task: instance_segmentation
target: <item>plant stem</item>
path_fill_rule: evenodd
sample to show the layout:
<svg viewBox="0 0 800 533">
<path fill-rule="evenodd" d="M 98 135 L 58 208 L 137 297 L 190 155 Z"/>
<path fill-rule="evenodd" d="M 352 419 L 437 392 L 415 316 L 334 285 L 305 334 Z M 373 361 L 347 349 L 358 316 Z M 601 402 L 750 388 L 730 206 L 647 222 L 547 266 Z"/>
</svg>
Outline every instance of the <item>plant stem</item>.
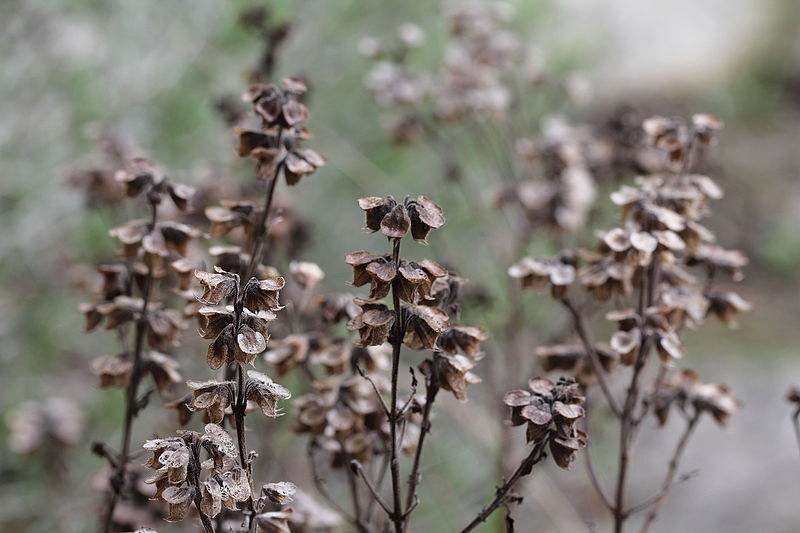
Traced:
<svg viewBox="0 0 800 533">
<path fill-rule="evenodd" d="M 339 440 L 339 444 L 344 455 L 347 466 L 345 469 L 347 474 L 347 479 L 353 505 L 353 510 L 355 519 L 354 523 L 359 533 L 366 533 L 368 529 L 365 524 L 363 518 L 363 513 L 354 471 L 350 466 L 352 459 L 345 449 L 345 444 L 343 440 Z"/>
<path fill-rule="evenodd" d="M 561 300 L 572 316 L 575 329 L 579 336 L 586 351 L 589 356 L 589 360 L 597 378 L 602 391 L 612 412 L 617 416 L 621 416 L 622 412 L 613 395 L 605 377 L 602 366 L 596 351 L 589 337 L 588 333 L 584 324 L 582 316 L 569 299 L 565 297 Z"/>
<path fill-rule="evenodd" d="M 244 371 L 242 363 L 237 363 L 237 396 L 233 411 L 236 428 L 237 440 L 241 466 L 246 472 L 251 490 L 251 494 L 248 500 L 247 505 L 250 512 L 249 521 L 249 529 L 252 530 L 255 523 L 254 516 L 255 514 L 252 493 L 252 471 L 246 457 L 247 448 L 246 444 L 245 421 L 247 401 L 245 395 Z"/>
<path fill-rule="evenodd" d="M 129 460 L 133 422 L 138 413 L 137 399 L 142 370 L 141 362 L 147 322 L 147 315 L 154 279 L 152 266 L 148 266 L 142 305 L 139 316 L 136 322 L 133 358 L 133 366 L 129 383 L 126 392 L 126 409 L 123 433 L 119 456 L 116 462 L 115 470 L 110 480 L 111 493 L 103 524 L 103 532 L 108 533 L 113 532 L 113 515 L 122 493 L 125 483 L 127 465 Z M 151 201 L 151 216 L 150 231 L 154 230 L 157 219 L 157 204 Z"/>
<path fill-rule="evenodd" d="M 423 410 L 423 416 L 420 429 L 420 433 L 416 448 L 412 469 L 409 478 L 409 489 L 406 500 L 406 512 L 404 518 L 405 522 L 404 529 L 407 531 L 410 518 L 410 512 L 415 501 L 418 486 L 421 479 L 420 471 L 422 452 L 426 437 L 431 428 L 431 423 L 430 418 L 433 404 L 439 390 L 439 379 L 435 364 L 431 364 L 431 376 L 426 379 L 426 401 Z M 434 352 L 434 358 L 438 356 Z"/>
<path fill-rule="evenodd" d="M 250 260 L 243 281 L 246 282 L 253 274 L 263 252 L 264 237 L 267 231 L 267 225 L 274 198 L 275 190 L 279 176 L 284 164 L 284 159 L 280 159 L 282 160 L 276 165 L 274 174 L 269 181 L 264 199 L 263 209 L 256 225 L 254 234 Z M 282 136 L 283 130 L 279 128 L 277 136 L 278 142 L 278 147 L 282 150 Z"/>
<path fill-rule="evenodd" d="M 652 507 L 647 516 L 640 530 L 640 533 L 646 533 L 656 518 L 674 481 L 681 457 L 691 436 L 699 420 L 700 412 L 696 412 L 688 422 L 683 434 L 678 443 L 669 464 L 668 471 L 663 483 L 661 490 L 652 502 Z"/>
<path fill-rule="evenodd" d="M 549 438 L 548 437 L 534 447 L 530 454 L 523 460 L 511 476 L 501 487 L 497 488 L 494 500 L 488 505 L 482 509 L 479 513 L 460 533 L 467 533 L 475 528 L 480 524 L 486 521 L 495 510 L 505 503 L 506 496 L 515 485 L 521 477 L 529 473 L 533 466 L 539 462 L 545 457 L 544 450 Z"/>
<path fill-rule="evenodd" d="M 389 425 L 390 423 L 390 467 L 392 487 L 393 505 L 391 519 L 394 525 L 395 533 L 403 533 L 403 524 L 402 509 L 397 434 L 399 413 L 397 408 L 400 353 L 405 329 L 402 320 L 402 312 L 399 294 L 399 276 L 395 276 L 392 282 L 392 295 L 394 315 L 394 320 L 391 340 L 392 348 L 392 362 Z M 392 239 L 393 247 L 392 255 L 395 266 L 399 271 L 400 261 L 400 238 Z"/>
<path fill-rule="evenodd" d="M 620 424 L 619 455 L 618 471 L 614 505 L 614 532 L 619 533 L 623 531 L 625 521 L 629 516 L 624 503 L 628 472 L 630 461 L 632 442 L 631 436 L 639 420 L 635 418 L 634 413 L 638 402 L 640 391 L 640 379 L 647 360 L 651 344 L 651 336 L 642 336 L 639 353 L 635 362 L 622 413 Z M 640 287 L 638 312 L 640 319 L 644 322 L 644 313 L 646 308 L 654 304 L 658 296 L 657 290 L 659 271 L 658 257 L 654 256 Z"/>
</svg>

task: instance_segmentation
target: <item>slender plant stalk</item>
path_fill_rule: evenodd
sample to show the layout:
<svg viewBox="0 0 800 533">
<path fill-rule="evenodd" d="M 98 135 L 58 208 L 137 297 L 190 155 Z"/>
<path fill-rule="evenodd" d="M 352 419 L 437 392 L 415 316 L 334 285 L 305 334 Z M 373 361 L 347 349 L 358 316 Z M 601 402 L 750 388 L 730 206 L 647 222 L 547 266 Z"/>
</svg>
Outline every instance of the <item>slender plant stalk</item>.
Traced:
<svg viewBox="0 0 800 533">
<path fill-rule="evenodd" d="M 652 501 L 652 505 L 639 532 L 646 533 L 654 522 L 674 482 L 680 460 L 688 442 L 693 433 L 699 419 L 700 413 L 696 412 L 688 422 L 683 434 L 680 439 L 670 460 L 667 474 L 665 478 L 660 491 Z"/>
<path fill-rule="evenodd" d="M 390 428 L 390 466 L 393 502 L 392 514 L 390 518 L 394 525 L 395 533 L 403 533 L 402 498 L 400 483 L 400 479 L 397 436 L 399 412 L 397 408 L 400 353 L 405 329 L 402 320 L 402 311 L 399 294 L 399 276 L 396 276 L 392 282 L 392 296 L 394 312 L 393 334 L 391 339 L 392 347 L 392 369 L 391 373 L 390 414 L 389 420 Z M 395 266 L 399 271 L 400 263 L 400 239 L 393 239 L 393 250 L 392 255 Z"/>
<path fill-rule="evenodd" d="M 129 460 L 133 423 L 138 413 L 139 408 L 137 402 L 138 391 L 141 380 L 141 362 L 144 345 L 147 316 L 154 278 L 152 266 L 148 266 L 142 305 L 139 318 L 136 323 L 133 358 L 133 366 L 130 380 L 126 392 L 126 411 L 122 438 L 119 455 L 116 460 L 115 471 L 110 480 L 111 492 L 103 524 L 103 532 L 108 533 L 113 532 L 113 516 L 125 485 L 126 471 Z M 154 228 L 157 220 L 157 204 L 151 203 L 151 218 L 150 229 Z"/>
<path fill-rule="evenodd" d="M 548 437 L 534 447 L 531 452 L 520 464 L 510 477 L 501 487 L 497 488 L 494 500 L 482 509 L 478 514 L 460 533 L 468 533 L 487 520 L 494 511 L 504 504 L 508 494 L 521 477 L 529 473 L 533 466 L 542 460 L 545 456 L 544 450 L 549 439 Z"/>
<path fill-rule="evenodd" d="M 348 485 L 351 493 L 351 497 L 353 505 L 354 519 L 354 523 L 359 533 L 365 533 L 369 531 L 364 522 L 363 516 L 363 512 L 355 475 L 353 469 L 348 467 L 346 470 Z M 349 465 L 351 462 L 351 457 L 345 450 L 345 443 L 341 440 L 339 440 L 339 444 L 345 456 L 346 463 Z"/>
<path fill-rule="evenodd" d="M 236 374 L 237 384 L 237 396 L 234 408 L 234 415 L 241 466 L 247 472 L 251 490 L 251 494 L 247 503 L 250 512 L 249 521 L 249 531 L 255 531 L 255 513 L 252 492 L 252 485 L 253 481 L 252 470 L 247 460 L 247 454 L 245 423 L 247 401 L 245 396 L 244 383 L 244 370 L 242 364 L 237 364 Z M 274 197 L 275 188 L 283 166 L 283 160 L 276 167 L 274 172 L 268 183 L 262 212 L 256 225 L 255 230 L 250 260 L 242 282 L 247 283 L 253 275 L 262 254 L 269 217 Z M 241 318 L 242 309 L 237 309 L 236 322 L 237 328 Z M 280 148 L 282 141 L 282 130 L 278 130 L 278 145 Z"/>
<path fill-rule="evenodd" d="M 383 458 L 380 465 L 376 482 L 372 485 L 368 477 L 364 476 L 364 480 L 367 484 L 374 496 L 368 503 L 366 513 L 366 521 L 370 523 L 374 514 L 376 503 L 381 505 L 387 513 L 387 514 L 391 512 L 385 504 L 382 504 L 382 499 L 379 493 L 383 484 L 389 465 L 389 453 L 385 448 L 382 454 Z"/>
<path fill-rule="evenodd" d="M 423 449 L 426 439 L 426 435 L 430 432 L 431 426 L 431 418 L 432 407 L 439 390 L 438 379 L 435 363 L 431 369 L 432 375 L 426 379 L 426 401 L 424 406 L 419 438 L 417 444 L 411 472 L 409 476 L 409 488 L 406 500 L 406 510 L 404 531 L 407 531 L 410 519 L 410 511 L 416 500 L 416 493 L 421 479 L 420 468 Z"/>
<path fill-rule="evenodd" d="M 618 417 L 622 415 L 622 411 L 612 393 L 603 371 L 602 366 L 596 351 L 590 339 L 581 314 L 570 300 L 565 297 L 561 301 L 570 313 L 576 330 L 589 357 L 590 363 L 611 411 Z"/>
<path fill-rule="evenodd" d="M 253 242 L 253 247 L 250 260 L 244 280 L 246 282 L 253 274 L 263 252 L 264 237 L 267 231 L 269 216 L 274 198 L 275 189 L 284 163 L 282 159 L 276 166 L 275 171 L 268 183 L 263 206 L 263 210 L 256 225 Z M 281 147 L 283 130 L 279 129 L 277 136 L 278 140 L 278 146 Z"/>
<path fill-rule="evenodd" d="M 338 502 L 336 499 L 331 496 L 325 485 L 325 480 L 321 475 L 317 466 L 314 454 L 314 450 L 317 446 L 315 442 L 312 440 L 307 450 L 307 455 L 314 484 L 319 493 L 350 522 L 355 522 L 355 518 L 350 515 Z"/>
<path fill-rule="evenodd" d="M 614 504 L 614 533 L 622 533 L 625 521 L 630 515 L 625 506 L 625 495 L 632 450 L 632 440 L 641 419 L 634 416 L 634 411 L 637 407 L 640 393 L 640 381 L 652 344 L 650 336 L 643 336 L 640 347 L 639 353 L 635 362 L 623 409 L 620 423 L 619 458 Z M 644 310 L 655 302 L 657 295 L 657 290 L 659 271 L 657 257 L 654 257 L 647 271 L 647 276 L 643 277 L 639 293 L 639 306 L 638 313 L 640 317 L 644 317 Z"/>
</svg>

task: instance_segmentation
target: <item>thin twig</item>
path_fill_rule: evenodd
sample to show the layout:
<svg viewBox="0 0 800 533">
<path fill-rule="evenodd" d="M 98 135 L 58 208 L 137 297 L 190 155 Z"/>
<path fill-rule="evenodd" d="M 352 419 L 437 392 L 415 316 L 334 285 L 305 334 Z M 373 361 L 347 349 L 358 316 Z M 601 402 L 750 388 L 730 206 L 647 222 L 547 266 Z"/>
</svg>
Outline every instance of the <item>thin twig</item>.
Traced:
<svg viewBox="0 0 800 533">
<path fill-rule="evenodd" d="M 590 450 L 590 445 L 588 443 L 584 453 L 586 464 L 587 472 L 593 487 L 607 508 L 613 512 L 614 506 L 606 495 L 604 490 L 601 485 L 595 471 L 592 460 Z M 588 405 L 588 401 L 584 403 L 585 414 L 584 419 L 584 430 L 586 434 L 590 434 L 588 426 L 589 416 Z"/>
<path fill-rule="evenodd" d="M 589 337 L 581 314 L 567 297 L 561 300 L 563 304 L 571 314 L 575 329 L 579 336 L 589 357 L 590 363 L 598 380 L 598 382 L 611 410 L 617 417 L 621 416 L 622 412 L 608 385 L 599 357 Z"/>
<path fill-rule="evenodd" d="M 263 250 L 264 237 L 266 233 L 271 209 L 274 198 L 275 189 L 286 158 L 282 158 L 276 166 L 272 177 L 267 185 L 267 189 L 261 214 L 255 228 L 255 233 L 253 239 L 253 246 L 249 263 L 244 278 L 245 282 L 254 274 L 256 266 L 260 260 Z M 282 138 L 283 130 L 279 127 L 277 135 L 277 140 L 278 148 L 282 150 Z"/>
<path fill-rule="evenodd" d="M 632 436 L 636 428 L 637 421 L 634 414 L 640 395 L 640 380 L 647 361 L 651 345 L 651 337 L 646 335 L 641 340 L 639 352 L 635 362 L 622 413 L 620 424 L 619 453 L 618 471 L 614 503 L 614 533 L 622 533 L 625 521 L 628 517 L 625 507 L 625 496 L 627 477 L 632 449 Z M 654 304 L 658 296 L 657 292 L 659 272 L 659 263 L 657 255 L 650 264 L 639 288 L 639 297 L 638 316 L 643 319 L 645 310 Z"/>
<path fill-rule="evenodd" d="M 521 463 L 511 476 L 501 487 L 497 488 L 494 500 L 488 505 L 483 508 L 478 514 L 460 533 L 467 533 L 488 519 L 491 514 L 498 508 L 503 505 L 509 492 L 521 477 L 529 473 L 533 466 L 542 460 L 545 456 L 544 450 L 545 446 L 549 439 L 549 437 L 536 445 L 531 452 Z"/>
<path fill-rule="evenodd" d="M 420 470 L 422 453 L 426 438 L 431 428 L 431 421 L 430 419 L 432 408 L 439 390 L 439 379 L 435 364 L 431 364 L 431 375 L 426 377 L 426 396 L 419 436 L 415 452 L 412 469 L 409 478 L 409 488 L 406 501 L 405 522 L 405 529 L 408 529 L 410 513 L 414 509 L 417 498 L 416 494 L 421 477 Z M 435 353 L 433 357 L 438 357 Z"/>
<path fill-rule="evenodd" d="M 366 533 L 369 529 L 365 524 L 363 520 L 361 503 L 358 489 L 356 482 L 355 473 L 352 468 L 347 468 L 347 475 L 348 485 L 350 489 L 356 527 L 360 533 Z M 339 444 L 345 456 L 345 460 L 349 463 L 351 462 L 351 456 L 345 451 L 345 443 L 341 440 L 339 440 Z"/>
<path fill-rule="evenodd" d="M 325 486 L 326 481 L 321 475 L 317 467 L 313 451 L 317 445 L 312 440 L 307 450 L 307 454 L 314 484 L 318 492 L 350 522 L 355 523 L 355 518 L 350 515 L 330 494 Z"/>
<path fill-rule="evenodd" d="M 120 454 L 116 462 L 114 473 L 111 478 L 110 483 L 112 492 L 110 497 L 103 524 L 103 531 L 110 533 L 113 529 L 113 515 L 120 498 L 125 482 L 127 465 L 129 461 L 133 422 L 139 412 L 138 397 L 138 390 L 142 376 L 142 354 L 144 346 L 147 322 L 147 313 L 151 298 L 154 275 L 152 266 L 148 266 L 142 305 L 136 325 L 135 332 L 132 372 L 126 393 L 126 410 Z M 151 212 L 150 231 L 154 231 L 157 220 L 157 202 L 151 201 Z"/>
<path fill-rule="evenodd" d="M 380 493 L 389 465 L 389 455 L 388 451 L 385 447 L 385 442 L 384 445 L 384 449 L 382 453 L 383 459 L 380 465 L 376 483 L 374 485 L 375 490 L 374 493 Z M 369 501 L 367 508 L 367 516 L 366 521 L 371 523 L 375 507 L 376 500 L 374 498 Z"/>
<path fill-rule="evenodd" d="M 678 443 L 669 464 L 668 471 L 663 483 L 661 490 L 653 502 L 650 510 L 640 530 L 640 533 L 646 533 L 656 518 L 674 481 L 681 457 L 692 434 L 699 419 L 700 413 L 698 410 L 688 422 L 683 434 Z"/>
<path fill-rule="evenodd" d="M 350 467 L 351 471 L 358 475 L 364 482 L 373 497 L 373 500 L 391 517 L 393 511 L 381 496 L 378 490 L 363 470 L 363 467 L 359 461 L 355 460 L 350 460 Z"/>
<path fill-rule="evenodd" d="M 369 375 L 366 371 L 361 368 L 360 365 L 356 365 L 356 369 L 360 376 L 368 381 L 371 385 L 374 391 L 382 406 L 387 418 L 391 418 L 391 413 L 389 408 L 386 403 L 384 398 L 373 379 Z"/>
</svg>

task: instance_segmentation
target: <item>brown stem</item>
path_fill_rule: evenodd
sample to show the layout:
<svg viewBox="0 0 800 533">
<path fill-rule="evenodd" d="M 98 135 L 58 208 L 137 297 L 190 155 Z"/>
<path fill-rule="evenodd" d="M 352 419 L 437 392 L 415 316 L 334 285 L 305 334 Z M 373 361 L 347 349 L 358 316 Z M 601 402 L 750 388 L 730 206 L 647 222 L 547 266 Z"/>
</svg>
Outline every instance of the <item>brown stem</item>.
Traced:
<svg viewBox="0 0 800 533">
<path fill-rule="evenodd" d="M 394 525 L 395 533 L 403 533 L 403 524 L 399 464 L 397 434 L 399 413 L 397 408 L 400 353 L 405 329 L 402 320 L 402 310 L 399 295 L 399 274 L 392 282 L 392 295 L 394 314 L 394 321 L 391 341 L 392 345 L 392 361 L 390 407 L 390 466 L 393 501 L 393 508 L 390 517 Z M 400 263 L 400 239 L 393 239 L 393 250 L 392 255 L 395 266 L 399 271 Z"/>
<path fill-rule="evenodd" d="M 246 472 L 251 490 L 251 495 L 248 499 L 247 506 L 250 512 L 248 526 L 251 531 L 255 524 L 254 515 L 254 502 L 252 496 L 252 471 L 247 460 L 247 452 L 245 426 L 245 421 L 247 401 L 245 394 L 244 372 L 242 363 L 237 363 L 237 396 L 233 410 L 241 468 Z"/>
<path fill-rule="evenodd" d="M 379 472 L 375 484 L 369 483 L 367 477 L 362 475 L 373 495 L 373 499 L 370 500 L 367 507 L 366 516 L 367 522 L 371 522 L 375 508 L 375 504 L 378 503 L 387 514 L 391 514 L 391 511 L 384 502 L 381 506 L 382 499 L 380 496 L 380 491 L 388 469 L 389 463 L 389 455 L 384 442 L 384 449 L 382 453 L 383 459 L 379 468 Z"/>
<path fill-rule="evenodd" d="M 589 357 L 590 363 L 603 393 L 612 412 L 619 417 L 622 412 L 608 385 L 600 360 L 587 332 L 582 316 L 569 299 L 566 297 L 561 300 L 572 316 L 575 329 L 579 336 Z"/>
<path fill-rule="evenodd" d="M 614 507 L 606 495 L 604 490 L 596 474 L 591 457 L 590 443 L 586 448 L 584 454 L 586 462 L 587 473 L 594 489 L 599 496 L 606 507 L 613 513 Z M 588 401 L 584 403 L 585 414 L 584 419 L 584 430 L 587 435 L 591 434 L 588 427 L 589 417 L 589 406 Z"/>
<path fill-rule="evenodd" d="M 154 279 L 152 266 L 148 266 L 142 305 L 136 325 L 133 358 L 133 366 L 130 380 L 126 392 L 126 409 L 123 433 L 119 456 L 116 462 L 115 470 L 110 480 L 111 492 L 103 524 L 103 532 L 108 533 L 113 532 L 113 515 L 122 493 L 125 483 L 127 465 L 129 460 L 133 422 L 138 414 L 139 408 L 137 404 L 138 389 L 141 381 L 142 367 L 141 362 L 147 323 L 147 313 L 151 297 L 152 287 Z M 157 219 L 157 202 L 151 201 L 151 217 L 150 230 L 154 230 Z"/>
<path fill-rule="evenodd" d="M 321 475 L 317 466 L 314 454 L 317 444 L 312 440 L 309 445 L 307 452 L 308 460 L 314 484 L 320 495 L 334 507 L 349 521 L 355 523 L 355 518 L 350 516 L 348 512 L 332 497 L 325 486 L 325 480 Z"/>
<path fill-rule="evenodd" d="M 263 209 L 255 228 L 250 260 L 243 281 L 249 280 L 253 274 L 263 252 L 264 237 L 267 231 L 267 225 L 274 197 L 275 190 L 279 176 L 284 164 L 283 158 L 276 166 L 274 173 L 267 185 L 267 189 L 264 200 Z M 283 130 L 279 129 L 277 135 L 279 149 L 282 149 L 282 136 Z"/>
<path fill-rule="evenodd" d="M 531 452 L 521 463 L 511 476 L 501 487 L 497 488 L 494 500 L 488 505 L 483 508 L 478 514 L 460 533 L 467 533 L 488 519 L 491 514 L 504 503 L 508 494 L 521 477 L 529 473 L 534 465 L 541 461 L 545 457 L 544 450 L 549 438 L 549 437 L 536 445 Z"/>
<path fill-rule="evenodd" d="M 624 501 L 629 467 L 630 463 L 632 435 L 638 422 L 634 415 L 640 393 L 640 379 L 647 360 L 651 344 L 649 336 L 643 336 L 640 347 L 639 353 L 635 362 L 622 413 L 620 425 L 619 452 L 619 460 L 614 505 L 614 532 L 619 533 L 623 531 L 625 521 L 629 515 L 626 510 Z M 646 308 L 652 306 L 656 302 L 659 271 L 658 260 L 656 255 L 648 268 L 647 276 L 643 277 L 639 295 L 639 306 L 638 313 L 643 322 Z"/>
<path fill-rule="evenodd" d="M 363 518 L 363 514 L 360 497 L 356 483 L 355 473 L 352 468 L 346 468 L 347 478 L 353 504 L 353 508 L 355 520 L 355 525 L 359 533 L 366 533 L 369 529 L 365 524 Z M 345 450 L 345 442 L 339 439 L 339 444 L 345 457 L 346 462 L 350 465 L 352 458 Z"/>
<path fill-rule="evenodd" d="M 373 498 L 372 501 L 378 503 L 381 508 L 389 515 L 391 515 L 392 511 L 380 494 L 378 490 L 363 470 L 363 465 L 356 460 L 350 460 L 350 471 L 359 475 L 369 490 Z M 367 519 L 369 520 L 369 514 Z"/>
<path fill-rule="evenodd" d="M 404 527 L 407 531 L 410 519 L 410 514 L 416 499 L 416 494 L 421 477 L 420 470 L 423 447 L 426 439 L 426 435 L 430 432 L 431 426 L 430 418 L 433 404 L 439 390 L 439 380 L 435 363 L 431 365 L 431 376 L 426 378 L 426 401 L 423 410 L 423 416 L 420 429 L 420 433 L 417 444 L 411 472 L 409 476 L 409 488 L 406 500 L 405 523 Z M 434 358 L 438 356 L 434 352 Z"/>
<path fill-rule="evenodd" d="M 656 518 L 674 482 L 681 457 L 691 436 L 699 420 L 700 412 L 696 412 L 688 422 L 683 434 L 680 439 L 670 460 L 668 470 L 660 491 L 652 501 L 652 506 L 640 530 L 640 533 L 646 533 Z"/>
</svg>

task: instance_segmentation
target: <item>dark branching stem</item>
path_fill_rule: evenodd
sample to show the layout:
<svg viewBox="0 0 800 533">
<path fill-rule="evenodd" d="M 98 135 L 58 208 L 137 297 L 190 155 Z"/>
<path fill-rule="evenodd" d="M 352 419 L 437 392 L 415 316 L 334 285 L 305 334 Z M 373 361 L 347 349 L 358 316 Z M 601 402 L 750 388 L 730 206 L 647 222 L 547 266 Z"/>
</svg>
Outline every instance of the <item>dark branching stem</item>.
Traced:
<svg viewBox="0 0 800 533">
<path fill-rule="evenodd" d="M 487 520 L 492 513 L 507 502 L 508 494 L 516 484 L 520 478 L 530 473 L 534 465 L 546 457 L 545 450 L 546 445 L 549 441 L 549 437 L 534 446 L 531 452 L 521 463 L 505 483 L 496 489 L 495 497 L 492 502 L 483 508 L 478 514 L 460 533 L 467 533 L 473 530 L 479 525 Z"/>
<path fill-rule="evenodd" d="M 384 443 L 384 449 L 382 453 L 382 459 L 376 482 L 373 485 L 365 475 L 365 482 L 373 496 L 373 498 L 369 500 L 366 512 L 366 520 L 369 524 L 372 520 L 373 514 L 375 510 L 375 503 L 379 504 L 388 515 L 392 512 L 385 503 L 381 504 L 383 501 L 379 494 L 389 466 L 389 454 Z"/>
<path fill-rule="evenodd" d="M 613 513 L 614 509 L 614 506 L 606 495 L 604 490 L 595 471 L 591 455 L 591 443 L 589 443 L 586 448 L 584 454 L 585 462 L 588 475 L 593 487 L 607 509 Z M 584 430 L 587 435 L 591 434 L 589 430 L 589 403 L 585 401 L 584 406 L 586 413 L 584 420 Z"/>
<path fill-rule="evenodd" d="M 641 419 L 635 416 L 635 410 L 638 404 L 640 393 L 640 381 L 652 344 L 650 336 L 644 335 L 642 338 L 639 353 L 635 362 L 620 421 L 619 458 L 614 504 L 614 532 L 619 533 L 623 531 L 625 520 L 630 516 L 625 507 L 625 495 L 632 448 L 633 436 Z M 643 277 L 640 292 L 638 313 L 643 321 L 645 308 L 652 306 L 658 297 L 657 291 L 659 274 L 658 258 L 654 257 L 647 270 L 647 275 Z"/>
<path fill-rule="evenodd" d="M 417 444 L 411 472 L 409 476 L 409 488 L 406 500 L 405 525 L 407 531 L 411 512 L 417 498 L 416 494 L 421 478 L 420 470 L 423 447 L 425 443 L 427 434 L 430 433 L 431 425 L 431 416 L 432 408 L 439 390 L 439 378 L 435 363 L 431 365 L 431 372 L 430 376 L 426 376 L 426 398 L 421 425 L 419 438 Z M 438 355 L 434 354 L 434 358 Z"/>
<path fill-rule="evenodd" d="M 648 502 L 651 507 L 640 530 L 640 533 L 646 533 L 654 522 L 670 490 L 674 483 L 681 457 L 698 423 L 700 412 L 696 412 L 688 421 L 684 432 L 678 442 L 675 450 L 670 460 L 667 473 L 658 494 Z"/>
<path fill-rule="evenodd" d="M 369 490 L 373 498 L 371 501 L 377 503 L 388 515 L 392 515 L 392 510 L 380 494 L 379 490 L 370 480 L 369 476 L 364 472 L 363 465 L 356 460 L 350 460 L 350 469 L 361 478 Z M 368 520 L 369 518 L 369 511 L 368 513 Z"/>
<path fill-rule="evenodd" d="M 237 363 L 237 396 L 233 411 L 236 428 L 238 448 L 240 457 L 240 464 L 247 474 L 251 490 L 251 494 L 247 501 L 247 505 L 249 512 L 249 530 L 254 532 L 255 526 L 255 516 L 254 503 L 252 495 L 253 479 L 251 465 L 247 458 L 247 451 L 245 421 L 247 402 L 245 392 L 245 385 L 243 363 Z"/>
<path fill-rule="evenodd" d="M 126 411 L 120 452 L 115 464 L 112 464 L 114 471 L 110 479 L 111 492 L 102 529 L 106 533 L 111 533 L 113 529 L 113 516 L 125 485 L 127 465 L 129 461 L 133 423 L 140 410 L 138 391 L 142 375 L 142 355 L 146 333 L 147 315 L 154 279 L 152 266 L 148 266 L 142 305 L 135 327 L 135 333 L 133 359 L 133 366 L 126 392 Z M 158 202 L 154 199 L 150 199 L 151 213 L 150 231 L 154 230 L 157 220 L 157 210 Z"/>
<path fill-rule="evenodd" d="M 315 457 L 314 452 L 318 445 L 313 439 L 308 446 L 307 453 L 308 460 L 311 470 L 313 481 L 318 492 L 343 516 L 350 522 L 355 522 L 355 518 L 350 515 L 338 502 L 337 500 L 331 496 L 325 485 L 326 481 L 319 471 Z"/>
<path fill-rule="evenodd" d="M 359 533 L 367 533 L 369 529 L 366 524 L 363 517 L 363 510 L 356 480 L 356 472 L 352 466 L 346 469 L 347 479 L 353 505 L 354 519 L 354 524 Z M 351 457 L 346 451 L 344 441 L 339 440 L 339 444 L 348 464 L 352 465 L 353 461 Z"/>
<path fill-rule="evenodd" d="M 268 225 L 269 217 L 273 202 L 277 182 L 284 164 L 284 159 L 280 159 L 282 160 L 277 164 L 273 175 L 269 180 L 264 200 L 263 208 L 258 221 L 254 230 L 253 242 L 250 259 L 244 279 L 248 281 L 254 273 L 256 267 L 259 262 L 263 252 L 263 248 Z M 279 129 L 277 135 L 277 145 L 282 148 L 283 130 Z"/>
<path fill-rule="evenodd" d="M 570 313 L 573 320 L 574 326 L 589 357 L 590 363 L 611 411 L 618 417 L 622 415 L 622 411 L 613 395 L 604 373 L 599 357 L 590 339 L 581 314 L 571 301 L 565 297 L 561 301 Z"/>
<path fill-rule="evenodd" d="M 398 437 L 399 411 L 397 407 L 398 395 L 398 385 L 400 354 L 405 330 L 402 318 L 402 310 L 400 302 L 399 276 L 396 276 L 392 282 L 392 294 L 394 317 L 391 339 L 392 349 L 392 362 L 389 425 L 390 423 L 390 466 L 393 502 L 392 512 L 390 518 L 394 525 L 395 533 L 403 533 L 403 527 L 402 496 L 401 492 L 398 451 Z M 392 239 L 393 248 L 392 256 L 395 266 L 399 271 L 400 263 L 400 238 Z"/>
</svg>

